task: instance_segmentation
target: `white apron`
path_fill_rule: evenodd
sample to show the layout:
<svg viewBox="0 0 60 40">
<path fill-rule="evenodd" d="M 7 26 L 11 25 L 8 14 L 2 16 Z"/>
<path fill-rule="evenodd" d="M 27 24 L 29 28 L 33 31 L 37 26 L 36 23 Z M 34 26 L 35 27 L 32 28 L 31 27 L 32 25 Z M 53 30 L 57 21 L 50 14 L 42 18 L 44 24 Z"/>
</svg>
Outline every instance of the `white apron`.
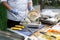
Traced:
<svg viewBox="0 0 60 40">
<path fill-rule="evenodd" d="M 20 14 L 15 17 L 13 15 L 10 14 L 14 14 L 8 11 L 8 15 L 7 15 L 8 16 L 8 19 L 13 20 L 13 21 L 20 21 L 23 20 L 23 18 L 26 18 L 27 17 L 27 13 L 28 13 L 28 0 L 8 0 L 8 3 L 13 9 L 18 9 L 19 11 L 18 13 Z M 24 17 L 22 18 L 22 17 Z"/>
</svg>

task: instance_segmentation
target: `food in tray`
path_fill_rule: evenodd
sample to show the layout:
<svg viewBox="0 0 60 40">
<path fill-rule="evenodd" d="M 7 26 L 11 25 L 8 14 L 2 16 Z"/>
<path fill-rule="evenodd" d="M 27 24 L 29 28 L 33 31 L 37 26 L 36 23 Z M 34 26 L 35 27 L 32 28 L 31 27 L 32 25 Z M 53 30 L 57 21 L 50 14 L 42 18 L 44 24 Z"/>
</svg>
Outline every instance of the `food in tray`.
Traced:
<svg viewBox="0 0 60 40">
<path fill-rule="evenodd" d="M 52 40 L 52 39 L 49 35 L 45 34 L 40 34 L 40 36 L 39 37 L 44 39 L 45 40 Z"/>
<path fill-rule="evenodd" d="M 58 23 L 51 28 L 47 30 L 47 32 L 51 32 L 60 34 L 60 22 Z"/>
<path fill-rule="evenodd" d="M 60 33 L 59 31 L 53 29 L 49 29 L 48 32 L 56 33 Z"/>
<path fill-rule="evenodd" d="M 60 40 L 60 34 L 57 34 L 49 32 L 42 32 L 44 33 L 39 32 L 41 33 L 40 37 L 45 38 L 47 40 Z"/>
<path fill-rule="evenodd" d="M 22 28 L 11 27 L 13 28 L 10 29 L 15 30 L 22 30 Z"/>
<path fill-rule="evenodd" d="M 12 30 L 21 30 L 25 28 L 25 26 L 15 25 L 15 27 L 11 27 Z"/>
<path fill-rule="evenodd" d="M 60 40 L 60 36 L 58 36 L 57 35 L 56 40 Z"/>
<path fill-rule="evenodd" d="M 25 28 L 25 26 L 15 25 L 16 28 Z"/>
</svg>

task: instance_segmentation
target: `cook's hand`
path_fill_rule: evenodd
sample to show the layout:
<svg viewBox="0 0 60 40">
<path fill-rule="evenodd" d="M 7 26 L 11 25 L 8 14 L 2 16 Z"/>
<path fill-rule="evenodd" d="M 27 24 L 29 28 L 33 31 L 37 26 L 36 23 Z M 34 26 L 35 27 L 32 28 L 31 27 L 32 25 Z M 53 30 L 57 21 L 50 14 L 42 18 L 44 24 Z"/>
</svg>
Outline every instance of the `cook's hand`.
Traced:
<svg viewBox="0 0 60 40">
<path fill-rule="evenodd" d="M 9 11 L 16 15 L 18 15 L 18 10 L 16 9 L 12 9 Z"/>
<path fill-rule="evenodd" d="M 29 6 L 29 10 L 31 11 L 34 10 L 33 6 Z"/>
</svg>

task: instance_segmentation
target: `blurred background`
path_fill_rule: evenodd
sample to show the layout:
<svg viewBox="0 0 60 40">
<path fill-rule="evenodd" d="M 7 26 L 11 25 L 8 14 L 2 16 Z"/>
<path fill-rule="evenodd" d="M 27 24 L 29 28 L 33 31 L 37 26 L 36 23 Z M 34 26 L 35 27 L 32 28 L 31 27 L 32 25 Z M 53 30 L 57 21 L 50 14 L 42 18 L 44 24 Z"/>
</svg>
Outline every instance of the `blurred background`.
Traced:
<svg viewBox="0 0 60 40">
<path fill-rule="evenodd" d="M 60 9 L 60 0 L 33 0 L 33 5 L 35 9 L 37 9 L 38 11 L 41 11 L 42 9 Z M 1 0 L 0 0 L 0 30 L 5 30 L 7 28 L 7 12 L 6 12 L 6 8 L 1 4 Z M 1 40 L 5 40 L 5 38 L 8 40 L 9 38 L 6 38 L 9 37 L 8 35 L 7 37 L 2 36 L 4 34 L 6 36 L 5 33 L 9 33 L 9 32 L 6 32 L 6 31 L 0 31 L 0 34 L 2 34 L 0 37 Z M 14 33 L 12 34 L 10 33 L 10 34 L 13 35 Z M 11 38 L 10 40 L 12 40 Z M 2 33 L 3 33 L 3 34 Z M 16 34 L 15 34 L 16 35 Z M 13 36 L 14 37 L 14 36 Z M 21 38 L 20 39 L 21 39 Z"/>
</svg>

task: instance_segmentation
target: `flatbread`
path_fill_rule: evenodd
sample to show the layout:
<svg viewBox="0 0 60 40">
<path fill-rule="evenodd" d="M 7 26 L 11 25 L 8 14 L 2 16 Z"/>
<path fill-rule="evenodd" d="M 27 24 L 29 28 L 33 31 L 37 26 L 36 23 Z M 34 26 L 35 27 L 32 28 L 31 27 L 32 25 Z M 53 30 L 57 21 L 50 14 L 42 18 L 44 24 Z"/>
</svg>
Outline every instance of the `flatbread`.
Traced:
<svg viewBox="0 0 60 40">
<path fill-rule="evenodd" d="M 40 18 L 40 13 L 39 12 L 35 10 L 36 11 L 31 11 L 28 13 L 28 17 L 31 21 L 35 21 L 39 16 Z"/>
</svg>

